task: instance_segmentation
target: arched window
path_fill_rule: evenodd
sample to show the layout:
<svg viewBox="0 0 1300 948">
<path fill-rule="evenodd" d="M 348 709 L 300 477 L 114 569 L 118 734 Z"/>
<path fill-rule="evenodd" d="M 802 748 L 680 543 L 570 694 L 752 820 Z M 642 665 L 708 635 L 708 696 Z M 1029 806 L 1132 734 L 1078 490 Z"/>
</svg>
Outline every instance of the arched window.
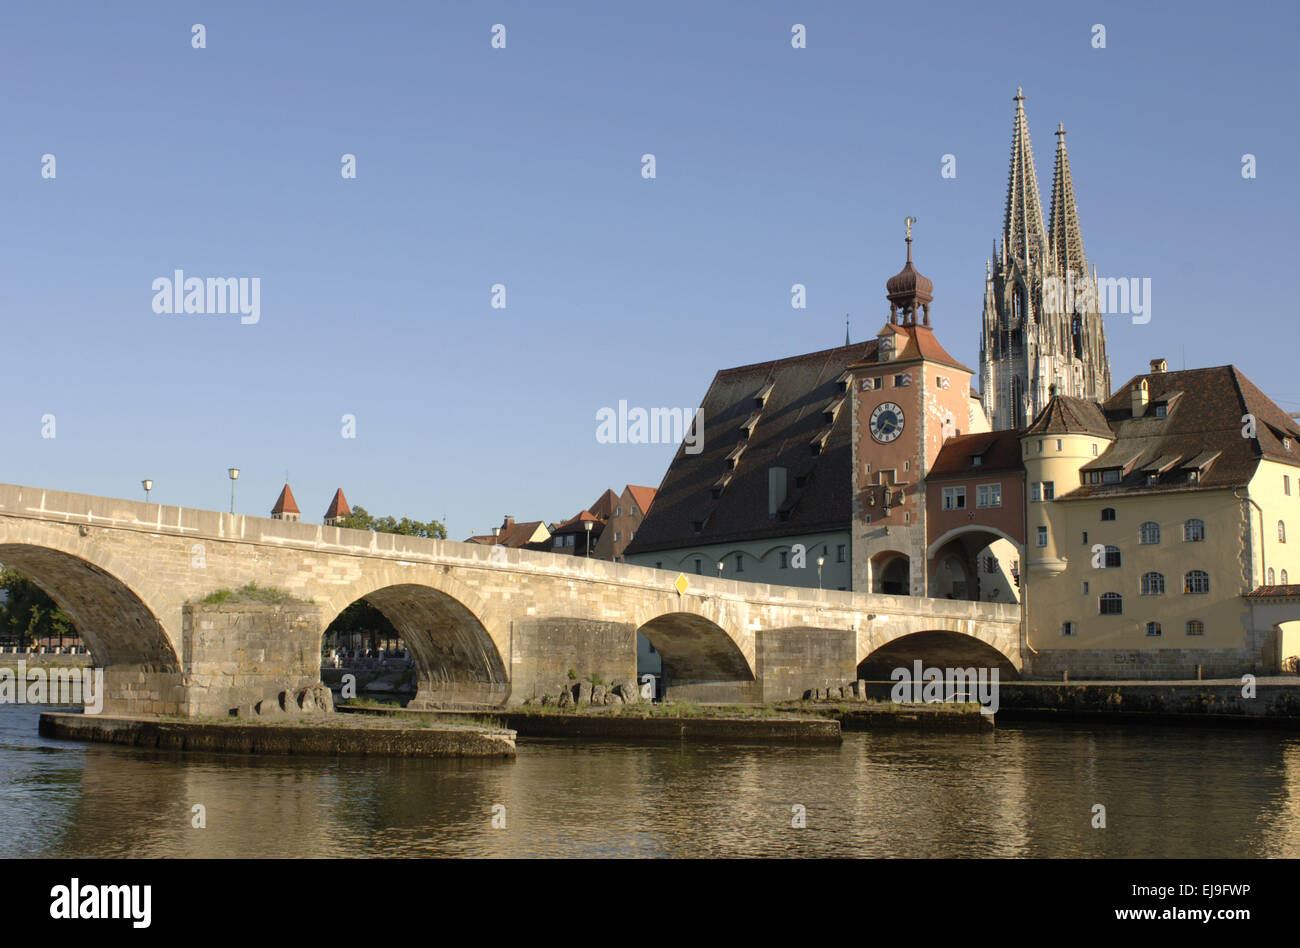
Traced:
<svg viewBox="0 0 1300 948">
<path fill-rule="evenodd" d="M 1160 636 L 1162 632 L 1160 623 L 1153 621 L 1146 623 L 1145 630 L 1147 636 Z"/>
<path fill-rule="evenodd" d="M 1270 586 L 1275 584 L 1275 576 L 1274 569 L 1270 567 L 1267 569 L 1266 578 L 1266 585 L 1270 585 Z"/>
<path fill-rule="evenodd" d="M 1190 542 L 1198 542 L 1205 540 L 1205 529 L 1204 520 L 1194 518 L 1186 521 L 1184 525 L 1184 540 Z"/>
<path fill-rule="evenodd" d="M 1282 585 L 1289 585 L 1287 569 L 1283 569 L 1280 576 Z"/>
<path fill-rule="evenodd" d="M 1186 634 L 1191 635 L 1204 635 L 1204 624 L 1201 620 L 1193 619 L 1186 622 Z"/>
<path fill-rule="evenodd" d="M 1102 508 L 1100 517 L 1101 521 L 1116 521 L 1116 512 L 1114 508 Z"/>
<path fill-rule="evenodd" d="M 1104 568 L 1119 568 L 1122 564 L 1122 555 L 1119 547 L 1107 545 L 1105 549 Z"/>
<path fill-rule="evenodd" d="M 1161 572 L 1146 572 L 1141 578 L 1141 589 L 1142 595 L 1164 595 L 1166 586 L 1165 578 Z"/>
<path fill-rule="evenodd" d="M 1277 525 L 1278 535 L 1278 543 L 1286 543 L 1286 530 L 1284 521 L 1279 520 Z"/>
<path fill-rule="evenodd" d="M 1184 594 L 1208 594 L 1210 590 L 1209 574 L 1201 570 L 1194 570 L 1189 572 L 1185 575 Z"/>
<path fill-rule="evenodd" d="M 1100 595 L 1100 615 L 1118 615 L 1122 614 L 1122 597 L 1119 593 L 1110 592 Z"/>
<path fill-rule="evenodd" d="M 1140 525 L 1140 544 L 1159 544 L 1161 540 L 1160 524 L 1151 521 L 1147 521 Z"/>
</svg>

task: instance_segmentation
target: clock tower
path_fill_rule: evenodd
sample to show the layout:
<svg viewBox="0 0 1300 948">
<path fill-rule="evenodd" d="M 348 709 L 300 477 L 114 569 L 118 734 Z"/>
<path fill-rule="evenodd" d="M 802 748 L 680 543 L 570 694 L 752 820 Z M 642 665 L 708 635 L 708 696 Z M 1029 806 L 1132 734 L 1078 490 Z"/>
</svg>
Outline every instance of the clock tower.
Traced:
<svg viewBox="0 0 1300 948">
<path fill-rule="evenodd" d="M 973 410 L 970 389 L 972 370 L 961 364 L 940 345 L 929 324 L 933 284 L 913 267 L 911 226 L 915 219 L 907 218 L 907 258 L 904 268 L 886 282 L 889 318 L 877 336 L 876 357 L 850 366 L 853 475 L 852 565 L 854 590 L 897 595 L 927 596 L 930 572 L 927 561 L 926 476 L 946 438 L 989 429 L 982 410 Z"/>
</svg>

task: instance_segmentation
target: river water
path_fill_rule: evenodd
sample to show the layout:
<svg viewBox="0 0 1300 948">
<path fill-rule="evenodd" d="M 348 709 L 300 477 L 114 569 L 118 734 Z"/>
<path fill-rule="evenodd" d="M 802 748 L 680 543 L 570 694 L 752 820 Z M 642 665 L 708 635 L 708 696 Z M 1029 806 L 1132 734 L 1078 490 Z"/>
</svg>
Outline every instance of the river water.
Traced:
<svg viewBox="0 0 1300 948">
<path fill-rule="evenodd" d="M 1180 727 L 1004 724 L 991 734 L 849 733 L 840 748 L 521 740 L 515 761 L 381 760 L 194 755 L 48 740 L 37 735 L 38 707 L 0 705 L 0 824 L 6 827 L 0 857 L 108 856 L 113 857 L 535 856 L 1288 857 L 1300 856 L 1300 736 L 1286 732 Z M 1106 828 L 1092 828 L 1094 805 L 1105 806 Z M 203 806 L 206 828 L 192 827 L 194 805 Z M 504 827 L 494 825 L 494 807 L 504 807 Z"/>
</svg>

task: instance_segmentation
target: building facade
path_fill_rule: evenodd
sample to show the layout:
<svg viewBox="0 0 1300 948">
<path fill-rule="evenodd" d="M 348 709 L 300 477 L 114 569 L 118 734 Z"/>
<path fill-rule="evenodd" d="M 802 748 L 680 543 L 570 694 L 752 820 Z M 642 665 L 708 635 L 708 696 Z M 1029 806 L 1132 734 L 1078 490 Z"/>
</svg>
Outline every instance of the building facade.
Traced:
<svg viewBox="0 0 1300 948">
<path fill-rule="evenodd" d="M 1028 493 L 1027 661 L 1034 677 L 1185 679 L 1275 672 L 1300 643 L 1286 641 L 1274 622 L 1257 622 L 1254 601 L 1261 587 L 1284 586 L 1300 574 L 1300 547 L 1288 531 L 1300 522 L 1300 427 L 1233 366 L 1168 372 L 1164 360 L 1154 360 L 1149 374 L 1135 377 L 1103 404 L 1056 394 L 1021 438 Z"/>
</svg>

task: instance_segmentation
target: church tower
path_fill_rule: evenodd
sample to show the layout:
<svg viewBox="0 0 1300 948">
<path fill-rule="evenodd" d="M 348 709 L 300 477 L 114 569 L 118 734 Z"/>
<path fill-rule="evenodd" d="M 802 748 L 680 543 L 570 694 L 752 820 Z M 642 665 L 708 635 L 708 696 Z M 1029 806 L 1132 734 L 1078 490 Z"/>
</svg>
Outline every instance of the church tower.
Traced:
<svg viewBox="0 0 1300 948">
<path fill-rule="evenodd" d="M 847 368 L 852 380 L 851 437 L 854 480 L 852 547 L 852 589 L 895 595 L 927 595 L 928 581 L 926 478 L 945 440 L 979 428 L 985 431 L 982 411 L 972 409 L 970 386 L 972 372 L 944 349 L 931 327 L 930 310 L 934 283 L 918 272 L 912 260 L 911 217 L 907 220 L 907 258 L 903 269 L 886 282 L 889 317 L 878 334 L 874 355 Z"/>
<path fill-rule="evenodd" d="M 1047 403 L 1053 386 L 1061 394 L 1099 401 L 1109 398 L 1111 381 L 1094 272 L 1090 272 L 1083 248 L 1063 125 L 1058 125 L 1050 214 L 1045 228 L 1022 91 L 1018 89 L 1002 240 L 987 264 L 981 352 L 980 384 L 984 408 L 994 430 L 1025 427 Z"/>
</svg>

